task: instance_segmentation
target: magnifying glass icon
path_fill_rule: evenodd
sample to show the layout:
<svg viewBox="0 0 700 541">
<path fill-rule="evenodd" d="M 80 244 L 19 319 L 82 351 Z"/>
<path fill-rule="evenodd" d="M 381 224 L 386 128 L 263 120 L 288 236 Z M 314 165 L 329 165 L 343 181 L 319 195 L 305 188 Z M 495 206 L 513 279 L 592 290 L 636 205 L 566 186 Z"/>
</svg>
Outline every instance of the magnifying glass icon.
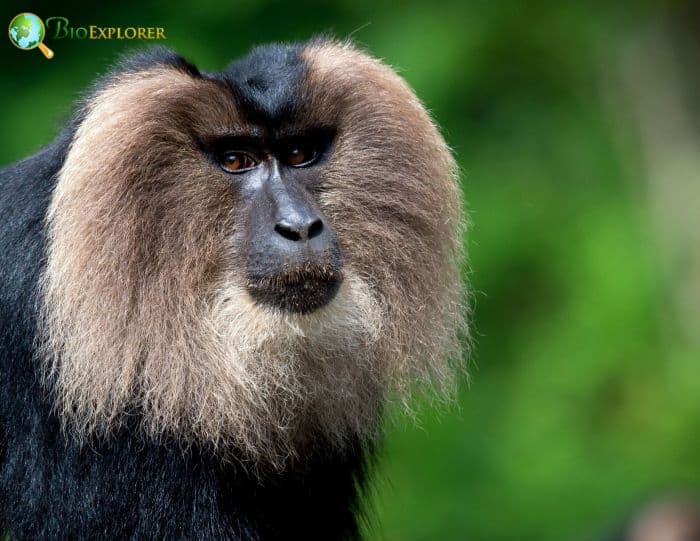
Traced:
<svg viewBox="0 0 700 541">
<path fill-rule="evenodd" d="M 18 48 L 22 50 L 30 50 L 37 47 L 48 60 L 54 57 L 54 53 L 50 48 L 43 44 L 45 36 L 45 26 L 41 18 L 32 13 L 26 12 L 16 15 L 11 21 L 8 30 L 8 34 L 11 42 Z"/>
</svg>

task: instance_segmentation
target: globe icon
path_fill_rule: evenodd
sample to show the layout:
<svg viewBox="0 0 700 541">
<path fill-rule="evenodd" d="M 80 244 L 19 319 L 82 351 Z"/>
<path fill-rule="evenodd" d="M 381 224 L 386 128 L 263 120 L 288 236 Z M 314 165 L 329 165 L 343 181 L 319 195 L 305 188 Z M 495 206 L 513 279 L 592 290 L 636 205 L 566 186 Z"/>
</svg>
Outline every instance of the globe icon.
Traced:
<svg viewBox="0 0 700 541">
<path fill-rule="evenodd" d="M 53 57 L 53 52 L 42 43 L 45 36 L 45 27 L 43 21 L 36 15 L 32 13 L 20 13 L 11 20 L 8 31 L 11 42 L 20 49 L 25 50 L 30 50 L 38 47 L 45 56 L 49 59 Z"/>
</svg>

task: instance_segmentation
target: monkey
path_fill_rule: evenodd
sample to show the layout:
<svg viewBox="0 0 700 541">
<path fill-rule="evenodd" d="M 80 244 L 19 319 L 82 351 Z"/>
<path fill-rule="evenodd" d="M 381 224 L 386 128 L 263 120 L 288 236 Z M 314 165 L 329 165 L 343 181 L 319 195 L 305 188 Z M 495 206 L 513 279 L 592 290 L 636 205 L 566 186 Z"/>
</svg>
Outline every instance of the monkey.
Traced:
<svg viewBox="0 0 700 541">
<path fill-rule="evenodd" d="M 156 48 L 128 55 L 86 92 L 57 138 L 35 154 L 0 172 L 0 529 L 14 539 L 355 539 L 361 537 L 362 497 L 368 485 L 387 407 L 426 391 L 437 397 L 452 395 L 464 368 L 468 338 L 464 237 L 466 220 L 454 156 L 423 104 L 396 71 L 353 44 L 331 38 L 315 38 L 302 43 L 261 45 L 219 72 L 204 72 L 170 49 Z"/>
</svg>

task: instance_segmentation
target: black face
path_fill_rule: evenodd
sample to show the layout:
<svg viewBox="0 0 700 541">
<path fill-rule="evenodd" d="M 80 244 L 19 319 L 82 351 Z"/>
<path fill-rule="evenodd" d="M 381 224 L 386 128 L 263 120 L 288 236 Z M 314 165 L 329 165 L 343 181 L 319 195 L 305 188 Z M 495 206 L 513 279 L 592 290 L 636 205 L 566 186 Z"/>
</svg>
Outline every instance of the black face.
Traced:
<svg viewBox="0 0 700 541">
<path fill-rule="evenodd" d="M 222 169 L 229 174 L 247 214 L 247 226 L 243 249 L 246 260 L 246 286 L 251 295 L 257 302 L 295 313 L 309 313 L 327 304 L 334 298 L 342 281 L 342 259 L 335 231 L 319 210 L 314 194 L 321 178 L 321 167 L 330 144 L 330 136 L 321 130 L 317 133 L 279 138 L 271 142 L 249 137 L 231 137 L 217 140 L 211 153 Z"/>
</svg>

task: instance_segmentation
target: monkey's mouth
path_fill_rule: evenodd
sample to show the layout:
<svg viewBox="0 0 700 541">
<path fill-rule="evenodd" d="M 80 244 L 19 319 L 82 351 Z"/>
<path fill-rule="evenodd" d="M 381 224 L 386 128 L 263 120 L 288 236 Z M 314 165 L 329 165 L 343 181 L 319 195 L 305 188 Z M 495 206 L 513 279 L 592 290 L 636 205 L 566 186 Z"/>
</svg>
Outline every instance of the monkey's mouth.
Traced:
<svg viewBox="0 0 700 541">
<path fill-rule="evenodd" d="M 283 311 L 300 314 L 310 313 L 330 303 L 337 293 L 343 280 L 343 275 L 341 271 L 333 268 L 307 265 L 303 267 L 285 270 L 276 274 L 263 276 L 248 276 L 246 287 L 253 299 L 258 303 L 274 307 Z"/>
</svg>

